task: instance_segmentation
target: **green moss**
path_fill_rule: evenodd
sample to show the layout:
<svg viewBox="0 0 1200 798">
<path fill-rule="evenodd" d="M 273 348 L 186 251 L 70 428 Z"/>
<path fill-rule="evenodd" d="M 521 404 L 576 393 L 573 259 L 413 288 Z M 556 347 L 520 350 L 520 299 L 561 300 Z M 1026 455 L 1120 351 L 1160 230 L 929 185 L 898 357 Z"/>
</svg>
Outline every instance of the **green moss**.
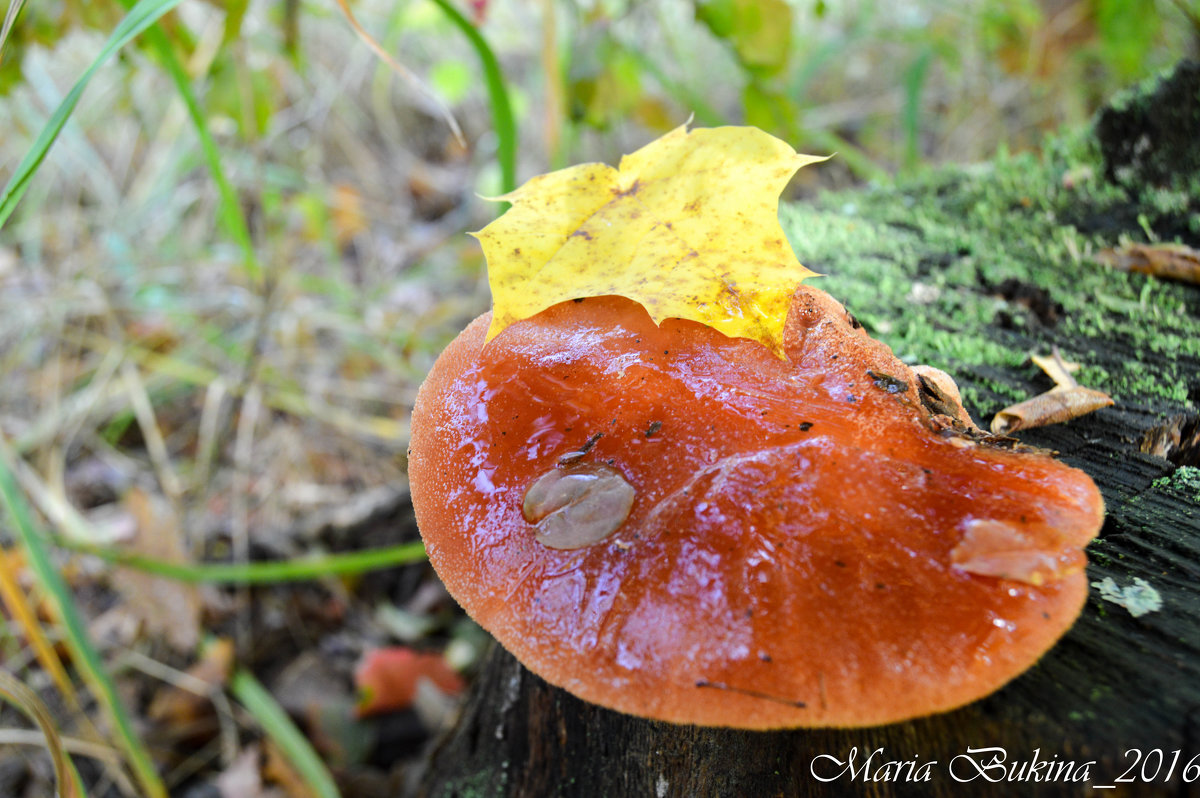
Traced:
<svg viewBox="0 0 1200 798">
<path fill-rule="evenodd" d="M 987 403 L 1026 398 L 1032 385 L 1049 386 L 1027 362 L 1031 350 L 1047 351 L 1052 343 L 1067 344 L 1066 358 L 1081 361 L 1080 382 L 1108 391 L 1123 401 L 1159 400 L 1190 407 L 1187 364 L 1200 358 L 1200 316 L 1195 288 L 1142 275 L 1121 273 L 1096 261 L 1093 255 L 1123 239 L 1146 240 L 1144 228 L 1184 230 L 1200 204 L 1200 181 L 1194 179 L 1190 189 L 1175 187 L 1147 191 L 1135 201 L 1126 188 L 1106 181 L 1097 143 L 1087 131 L 1049 141 L 1041 158 L 1022 154 L 977 167 L 940 169 L 890 187 L 827 195 L 814 206 L 785 205 L 780 217 L 802 262 L 827 276 L 814 283 L 843 302 L 874 336 L 886 342 L 906 363 L 924 362 L 956 374 L 969 371 L 968 398 Z M 1062 307 L 1056 318 L 1047 322 L 1001 286 L 1031 287 Z M 1100 357 L 1115 344 L 1131 354 L 1124 363 Z M 1140 353 L 1179 353 L 1171 357 L 1141 358 Z"/>
<path fill-rule="evenodd" d="M 1155 480 L 1152 485 L 1154 489 L 1174 492 L 1189 498 L 1195 503 L 1200 504 L 1200 467 L 1192 466 L 1180 466 L 1171 474 Z"/>
<path fill-rule="evenodd" d="M 458 779 L 447 785 L 442 795 L 458 798 L 495 798 L 508 794 L 507 787 L 508 779 L 507 762 L 505 768 L 497 773 L 482 771 L 471 773 L 465 773 Z"/>
</svg>

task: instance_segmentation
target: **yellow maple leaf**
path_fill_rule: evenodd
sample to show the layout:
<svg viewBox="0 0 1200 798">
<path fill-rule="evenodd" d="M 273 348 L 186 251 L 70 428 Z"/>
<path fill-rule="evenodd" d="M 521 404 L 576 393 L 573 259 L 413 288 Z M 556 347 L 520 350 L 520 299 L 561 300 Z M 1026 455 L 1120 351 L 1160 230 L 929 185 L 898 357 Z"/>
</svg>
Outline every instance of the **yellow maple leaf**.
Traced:
<svg viewBox="0 0 1200 798">
<path fill-rule="evenodd" d="M 622 159 L 619 168 L 597 163 L 583 164 L 536 177 L 504 197 L 513 207 L 478 233 L 488 264 L 494 306 L 488 341 L 512 323 L 563 301 L 586 296 L 621 295 L 642 304 L 657 324 L 668 317 L 701 321 L 729 336 L 756 339 L 780 355 L 783 326 L 792 292 L 800 281 L 815 274 L 798 262 L 778 222 L 778 196 L 797 169 L 825 158 L 799 154 L 790 145 L 754 127 L 722 127 L 687 131 L 683 125 Z"/>
</svg>

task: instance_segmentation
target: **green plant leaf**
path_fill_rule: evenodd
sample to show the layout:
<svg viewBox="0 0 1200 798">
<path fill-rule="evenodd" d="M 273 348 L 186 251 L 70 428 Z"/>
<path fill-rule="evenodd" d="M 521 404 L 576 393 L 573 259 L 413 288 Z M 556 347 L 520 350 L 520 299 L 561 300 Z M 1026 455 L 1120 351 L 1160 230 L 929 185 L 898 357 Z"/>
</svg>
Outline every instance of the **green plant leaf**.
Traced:
<svg viewBox="0 0 1200 798">
<path fill-rule="evenodd" d="M 763 74 L 775 74 L 786 66 L 791 47 L 792 29 L 792 9 L 785 0 L 709 0 L 696 3 L 695 15 L 714 35 L 729 42 L 740 63 L 749 70 Z"/>
<path fill-rule="evenodd" d="M 220 196 L 219 216 L 220 222 L 242 251 L 244 269 L 249 279 L 256 282 L 262 279 L 262 270 L 237 193 L 224 171 L 219 150 L 208 126 L 207 119 L 192 88 L 188 75 L 169 38 L 156 26 L 149 30 L 147 37 L 162 61 L 172 79 L 194 125 L 205 160 Z M 241 12 L 245 11 L 243 2 Z"/>
<path fill-rule="evenodd" d="M 503 191 L 508 192 L 516 188 L 516 124 L 502 70 L 493 51 L 478 29 L 447 0 L 432 0 L 467 39 L 475 51 L 480 61 L 489 98 L 494 128 L 497 138 L 497 159 L 501 169 Z"/>
<path fill-rule="evenodd" d="M 14 478 L 13 465 L 15 457 L 7 441 L 0 437 L 0 502 L 7 510 L 11 528 L 23 547 L 30 568 L 58 618 L 64 633 L 64 640 L 78 669 L 112 724 L 115 742 L 120 747 L 146 798 L 167 798 L 167 791 L 143 742 L 138 736 L 113 682 L 90 638 L 70 590 L 50 557 L 41 532 L 36 528 L 28 505 Z"/>
<path fill-rule="evenodd" d="M 0 196 L 0 229 L 5 224 L 78 103 L 91 78 L 102 65 L 123 47 L 178 4 L 181 0 L 140 0 L 113 31 L 103 48 L 60 104 L 18 166 Z"/>
<path fill-rule="evenodd" d="M 276 561 L 239 563 L 181 563 L 141 556 L 112 547 L 81 544 L 65 538 L 58 538 L 54 542 L 61 547 L 100 558 L 108 562 L 185 583 L 239 584 L 265 584 L 310 580 L 335 576 L 347 576 L 424 561 L 426 557 L 423 545 L 420 541 L 352 552 Z"/>
<path fill-rule="evenodd" d="M 246 669 L 237 669 L 230 682 L 230 690 L 237 699 L 257 720 L 265 732 L 276 744 L 317 798 L 340 798 L 340 794 L 332 777 L 320 756 L 280 705 L 261 683 Z"/>
</svg>

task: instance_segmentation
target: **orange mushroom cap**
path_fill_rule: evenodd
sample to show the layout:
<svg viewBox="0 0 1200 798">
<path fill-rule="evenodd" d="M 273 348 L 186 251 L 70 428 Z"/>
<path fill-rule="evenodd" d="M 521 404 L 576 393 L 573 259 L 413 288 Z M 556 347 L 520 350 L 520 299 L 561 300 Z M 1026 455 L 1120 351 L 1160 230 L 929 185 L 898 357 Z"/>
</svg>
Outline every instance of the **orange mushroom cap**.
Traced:
<svg viewBox="0 0 1200 798">
<path fill-rule="evenodd" d="M 641 306 L 617 296 L 562 303 L 508 328 L 485 347 L 488 314 L 474 321 L 443 353 L 420 392 L 413 415 L 410 473 L 413 503 L 430 558 L 449 590 L 470 615 L 532 671 L 582 698 L 627 713 L 679 723 L 756 728 L 875 725 L 948 710 L 990 693 L 1032 665 L 1071 626 L 1087 597 L 1082 548 L 1100 529 L 1103 502 L 1090 477 L 1043 454 L 999 447 L 923 393 L 923 378 L 855 326 L 840 305 L 818 289 L 801 286 L 792 299 L 781 360 L 762 345 L 680 319 L 655 325 Z"/>
</svg>

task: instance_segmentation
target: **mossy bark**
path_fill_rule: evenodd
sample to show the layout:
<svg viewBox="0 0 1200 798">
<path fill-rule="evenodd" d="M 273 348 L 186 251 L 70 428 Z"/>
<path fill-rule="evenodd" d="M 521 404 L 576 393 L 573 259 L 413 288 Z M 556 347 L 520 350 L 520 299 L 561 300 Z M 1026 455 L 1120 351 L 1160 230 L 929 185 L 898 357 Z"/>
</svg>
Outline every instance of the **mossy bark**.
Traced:
<svg viewBox="0 0 1200 798">
<path fill-rule="evenodd" d="M 1051 387 L 1028 357 L 1057 345 L 1067 359 L 1081 362 L 1080 383 L 1110 392 L 1117 405 L 1060 426 L 1017 434 L 1024 442 L 1051 449 L 1092 476 L 1106 497 L 1108 519 L 1089 552 L 1093 590 L 1081 620 L 1038 665 L 992 696 L 952 713 L 879 728 L 762 733 L 674 726 L 618 714 L 583 702 L 533 676 L 497 646 L 484 665 L 458 724 L 435 751 L 419 792 L 429 796 L 955 795 L 974 794 L 1083 795 L 1126 775 L 1135 780 L 1103 795 L 1200 794 L 1200 427 L 1200 287 L 1115 271 L 1095 261 L 1095 253 L 1122 240 L 1200 242 L 1200 65 L 1184 64 L 1105 109 L 1093 130 L 1053 141 L 1042 156 L 1001 157 L 987 166 L 942 171 L 915 182 L 827 197 L 814 206 L 788 206 L 782 215 L 802 262 L 827 276 L 820 283 L 905 360 L 939 366 L 957 378 L 968 408 L 986 419 L 1003 406 Z M 1162 606 L 1137 617 L 1112 599 L 1131 586 L 1126 604 L 1158 595 Z M 859 768 L 877 748 L 883 751 L 856 773 L 841 766 L 856 748 Z M 1006 766 L 978 771 L 1001 752 L 969 753 L 980 748 L 1003 750 Z"/>
</svg>

